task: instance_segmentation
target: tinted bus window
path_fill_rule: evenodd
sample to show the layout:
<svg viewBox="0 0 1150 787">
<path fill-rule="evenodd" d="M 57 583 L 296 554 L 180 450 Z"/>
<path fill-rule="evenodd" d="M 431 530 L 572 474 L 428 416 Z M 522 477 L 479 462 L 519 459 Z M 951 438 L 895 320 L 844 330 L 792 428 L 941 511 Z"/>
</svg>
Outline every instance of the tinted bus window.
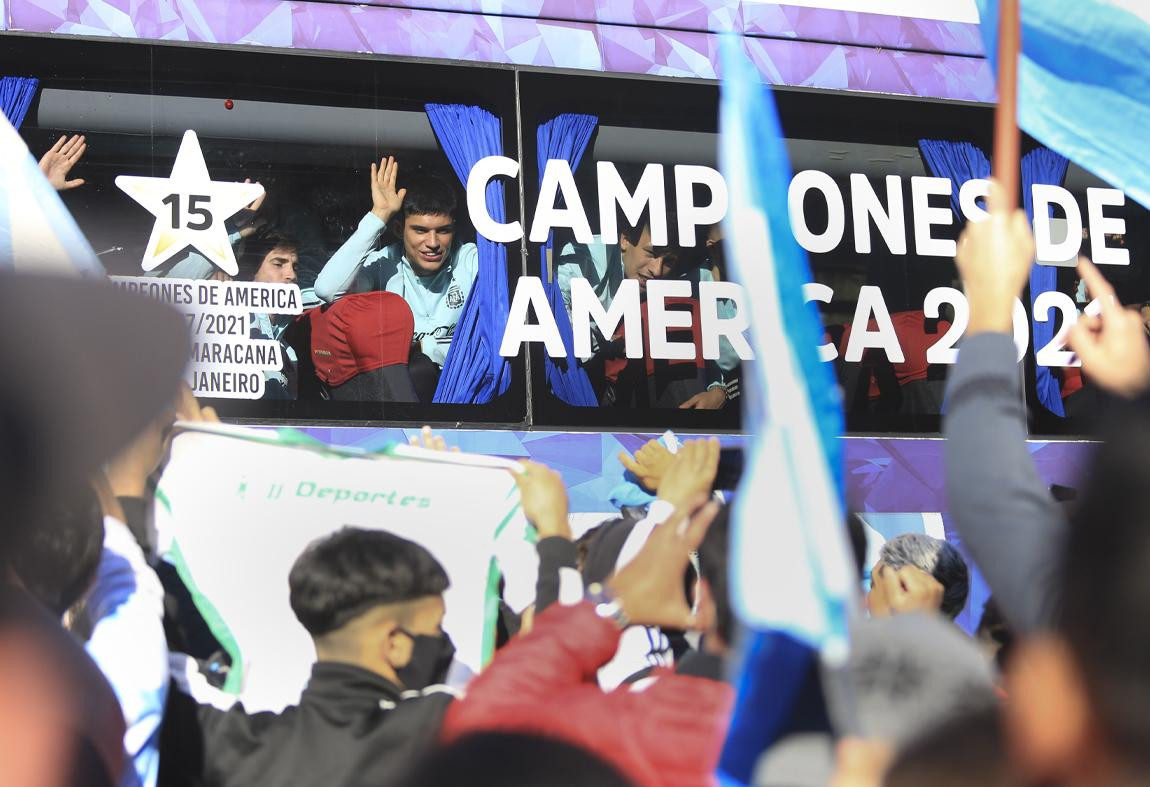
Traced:
<svg viewBox="0 0 1150 787">
<path fill-rule="evenodd" d="M 717 179 L 716 86 L 614 78 L 523 74 L 521 80 L 525 166 L 526 215 L 534 219 L 528 252 L 529 271 L 554 283 L 555 318 L 572 324 L 572 344 L 568 358 L 549 359 L 540 345 L 531 347 L 536 422 L 564 426 L 594 425 L 693 428 L 735 428 L 738 423 L 738 389 L 741 360 L 728 341 L 722 340 L 718 359 L 705 357 L 702 346 L 703 327 L 734 308 L 728 301 L 703 298 L 708 283 L 722 279 L 720 213 L 707 220 L 707 210 L 718 198 L 708 178 Z M 579 218 L 553 230 L 546 248 L 544 225 L 552 207 L 577 208 Z M 693 243 L 682 237 L 678 218 L 692 207 L 702 219 L 693 225 Z M 587 316 L 595 310 L 623 315 L 619 324 L 605 326 Z M 571 168 L 572 193 L 554 190 L 557 173 Z"/>
<path fill-rule="evenodd" d="M 609 336 L 592 332 L 591 353 L 574 353 L 592 386 L 591 406 L 575 407 L 569 381 L 534 347 L 533 376 L 537 421 L 556 424 L 660 424 L 715 428 L 735 423 L 740 378 L 750 362 L 723 349 L 714 365 L 700 352 L 670 361 L 655 356 L 648 312 L 655 280 L 690 281 L 693 289 L 684 299 L 681 342 L 699 341 L 702 282 L 725 278 L 721 228 L 705 221 L 694 227 L 694 245 L 677 235 L 677 215 L 708 205 L 709 187 L 699 184 L 683 189 L 677 178 L 716 166 L 718 90 L 715 86 L 615 79 L 523 75 L 527 216 L 541 203 L 571 206 L 541 176 L 537 160 L 570 155 L 575 117 L 591 117 L 573 179 L 591 236 L 582 242 L 571 227 L 554 231 L 549 252 L 539 243 L 529 248 L 529 262 L 558 283 L 573 324 L 580 317 L 569 293 L 573 279 L 583 277 L 604 309 L 629 279 L 638 279 L 644 356 L 627 358 L 622 327 Z M 822 351 L 843 384 L 848 431 L 938 433 L 947 372 L 960 342 L 965 310 L 952 254 L 965 215 L 951 199 L 973 173 L 932 171 L 920 146 L 920 140 L 966 140 L 985 148 L 992 115 L 987 108 L 779 89 L 775 94 L 792 160 L 791 214 L 794 239 L 807 249 L 814 279 L 808 296 L 818 303 L 826 329 Z M 651 242 L 651 210 L 631 221 L 620 205 L 603 207 L 617 193 L 660 198 L 667 207 L 668 240 L 664 247 Z M 714 393 L 716 379 L 722 382 L 721 410 L 680 409 Z M 613 192 L 603 182 L 605 175 L 623 184 Z M 573 326 L 573 337 L 585 330 L 586 319 Z"/>
<path fill-rule="evenodd" d="M 89 150 L 77 172 L 88 182 L 63 196 L 110 275 L 139 278 L 138 288 L 173 300 L 194 299 L 187 311 L 195 336 L 193 387 L 228 417 L 308 419 L 523 422 L 526 380 L 517 361 L 471 405 L 457 383 L 454 398 L 440 385 L 458 324 L 478 286 L 481 258 L 466 207 L 464 184 L 445 152 L 467 134 L 454 120 L 461 113 L 493 128 L 485 142 L 494 154 L 515 150 L 514 75 L 506 71 L 245 51 L 22 39 L 2 56 L 41 78 L 42 88 L 21 132 L 38 156 L 63 134 L 85 133 Z M 452 379 L 487 372 L 491 359 L 464 346 Z M 482 261 L 501 278 L 521 267 L 520 249 L 513 243 L 496 265 Z M 517 212 L 518 196 L 512 188 L 503 202 L 512 220 Z M 473 327 L 460 344 L 475 344 Z M 295 301 L 279 302 L 290 289 Z"/>
<path fill-rule="evenodd" d="M 1083 373 L 1077 359 L 1064 345 L 1064 329 L 1087 313 L 1094 313 L 1100 305 L 1079 278 L 1075 265 L 1080 254 L 1092 258 L 1105 278 L 1113 285 L 1119 301 L 1128 308 L 1140 310 L 1150 342 L 1150 279 L 1143 261 L 1143 250 L 1150 245 L 1150 214 L 1118 190 L 1079 167 L 1054 160 L 1053 181 L 1065 169 L 1065 175 L 1058 184 L 1033 192 L 1036 217 L 1047 211 L 1051 218 L 1049 233 L 1036 228 L 1040 264 L 1032 276 L 1029 297 L 1032 325 L 1041 320 L 1046 331 L 1032 338 L 1026 361 L 1027 402 L 1031 415 L 1031 433 L 1038 435 L 1093 435 L 1110 398 Z"/>
</svg>

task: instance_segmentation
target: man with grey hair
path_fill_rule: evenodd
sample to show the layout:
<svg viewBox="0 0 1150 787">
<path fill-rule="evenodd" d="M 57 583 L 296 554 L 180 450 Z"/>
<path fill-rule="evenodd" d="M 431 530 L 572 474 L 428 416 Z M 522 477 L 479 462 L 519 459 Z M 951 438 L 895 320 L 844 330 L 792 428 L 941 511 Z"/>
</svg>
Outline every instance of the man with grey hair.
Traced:
<svg viewBox="0 0 1150 787">
<path fill-rule="evenodd" d="M 914 610 L 937 611 L 953 620 L 964 608 L 969 591 L 969 572 L 965 561 L 957 549 L 945 541 L 922 534 L 909 533 L 900 535 L 886 542 L 871 573 L 871 588 L 867 597 L 867 604 L 873 618 Z"/>
</svg>

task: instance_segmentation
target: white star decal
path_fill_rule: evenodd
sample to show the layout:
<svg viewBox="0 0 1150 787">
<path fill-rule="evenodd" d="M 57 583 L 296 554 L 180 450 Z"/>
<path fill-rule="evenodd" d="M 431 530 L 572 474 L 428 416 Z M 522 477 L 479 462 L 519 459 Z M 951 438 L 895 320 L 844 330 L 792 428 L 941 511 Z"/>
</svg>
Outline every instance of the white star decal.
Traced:
<svg viewBox="0 0 1150 787">
<path fill-rule="evenodd" d="M 263 194 L 263 187 L 255 183 L 218 182 L 210 179 L 196 133 L 189 129 L 184 135 L 169 178 L 118 176 L 115 181 L 117 186 L 156 217 L 142 263 L 143 270 L 151 271 L 190 245 L 198 250 L 210 261 L 229 275 L 236 276 L 238 268 L 224 222 Z"/>
</svg>

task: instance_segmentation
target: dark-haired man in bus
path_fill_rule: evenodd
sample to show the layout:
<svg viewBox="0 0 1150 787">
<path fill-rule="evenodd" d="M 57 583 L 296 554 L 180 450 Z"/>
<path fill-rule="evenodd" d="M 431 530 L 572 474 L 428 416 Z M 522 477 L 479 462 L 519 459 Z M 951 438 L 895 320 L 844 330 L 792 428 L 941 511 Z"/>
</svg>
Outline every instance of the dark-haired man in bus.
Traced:
<svg viewBox="0 0 1150 787">
<path fill-rule="evenodd" d="M 360 222 L 358 228 L 327 263 L 315 281 L 315 292 L 321 300 L 330 304 L 346 293 L 385 290 L 400 295 L 410 307 L 414 317 L 414 333 L 410 367 L 421 400 L 430 400 L 464 304 L 472 288 L 478 268 L 478 252 L 475 243 L 454 244 L 456 192 L 446 181 L 428 174 L 412 177 L 405 188 L 397 189 L 398 164 L 392 156 L 371 167 L 372 208 Z M 401 240 L 379 249 L 377 239 L 387 227 Z"/>
<path fill-rule="evenodd" d="M 242 253 L 237 260 L 237 280 L 269 284 L 297 284 L 300 243 L 290 237 L 274 230 L 264 230 L 245 240 Z M 284 362 L 281 370 L 264 370 L 266 399 L 295 399 L 298 356 L 286 339 L 285 333 L 292 321 L 290 316 L 258 312 L 252 314 L 250 338 L 279 341 Z M 304 290 L 304 303 L 315 299 Z"/>
<path fill-rule="evenodd" d="M 624 226 L 615 245 L 595 235 L 590 244 L 572 242 L 564 245 L 556 265 L 556 276 L 569 316 L 572 311 L 571 283 L 574 278 L 586 278 L 604 309 L 609 309 L 623 281 L 629 279 L 637 280 L 644 302 L 648 281 L 680 276 L 684 251 L 674 244 L 654 245 L 648 220 L 635 227 Z M 653 406 L 710 409 L 720 409 L 727 400 L 721 373 L 717 364 L 696 359 L 698 373 L 670 383 L 644 397 L 641 392 L 629 391 L 637 386 L 625 383 L 625 378 L 631 377 L 636 384 L 662 376 L 659 363 L 653 375 L 645 367 L 652 365 L 641 359 L 626 359 L 617 347 L 621 328 L 616 337 L 604 337 L 593 327 L 592 348 L 593 356 L 583 362 L 604 405 L 646 403 Z M 677 226 L 673 212 L 668 212 L 667 226 Z M 681 377 L 684 370 L 679 369 L 670 376 Z M 692 323 L 698 329 L 698 319 Z"/>
</svg>

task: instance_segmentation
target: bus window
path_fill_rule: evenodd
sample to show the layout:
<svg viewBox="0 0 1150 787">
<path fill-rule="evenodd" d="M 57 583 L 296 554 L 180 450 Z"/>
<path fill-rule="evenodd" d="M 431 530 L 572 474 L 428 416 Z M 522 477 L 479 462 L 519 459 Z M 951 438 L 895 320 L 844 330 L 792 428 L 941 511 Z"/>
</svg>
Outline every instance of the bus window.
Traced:
<svg viewBox="0 0 1150 787">
<path fill-rule="evenodd" d="M 708 287 L 729 280 L 719 211 L 708 212 L 717 200 L 717 87 L 698 84 L 526 75 L 521 78 L 527 171 L 524 187 L 530 226 L 528 262 L 558 290 L 549 296 L 571 328 L 571 343 L 555 358 L 550 348 L 533 347 L 535 420 L 550 424 L 673 424 L 680 428 L 718 428 L 735 425 L 741 383 L 756 361 L 730 333 L 716 334 L 716 324 L 739 316 L 738 298 L 707 298 Z M 992 118 L 986 107 L 930 104 L 836 94 L 778 90 L 776 98 L 793 165 L 790 214 L 794 240 L 807 250 L 813 275 L 807 298 L 816 302 L 826 327 L 820 353 L 835 368 L 843 389 L 848 432 L 938 433 L 947 371 L 954 360 L 966 314 L 952 254 L 964 215 L 950 200 L 968 178 L 930 169 L 919 140 L 967 138 L 982 146 Z"/>
<path fill-rule="evenodd" d="M 521 78 L 525 159 L 523 185 L 526 198 L 528 272 L 547 281 L 551 319 L 571 332 L 557 357 L 551 347 L 531 347 L 536 422 L 556 425 L 663 426 L 708 429 L 737 427 L 740 357 L 729 338 L 707 353 L 703 335 L 718 323 L 735 319 L 736 304 L 710 285 L 723 281 L 720 220 L 727 193 L 717 171 L 716 87 L 712 85 L 524 74 Z M 683 235 L 689 220 L 692 239 Z"/>
<path fill-rule="evenodd" d="M 502 308 L 491 294 L 506 285 L 508 268 L 520 270 L 519 245 L 479 244 L 466 207 L 464 180 L 470 162 L 448 157 L 471 128 L 459 126 L 459 117 L 491 131 L 473 156 L 514 151 L 514 79 L 504 71 L 194 48 L 26 40 L 18 42 L 21 71 L 41 73 L 41 92 L 21 131 L 37 156 L 62 135 L 85 134 L 84 186 L 65 192 L 65 200 L 108 272 L 123 285 L 166 299 L 187 315 L 193 331 L 192 387 L 224 416 L 251 418 L 522 422 L 526 383 L 519 362 L 474 351 L 481 319 L 464 320 L 470 299 L 475 313 Z M 145 68 L 116 68 L 147 52 Z M 516 212 L 514 189 L 504 195 L 504 211 Z"/>
</svg>

